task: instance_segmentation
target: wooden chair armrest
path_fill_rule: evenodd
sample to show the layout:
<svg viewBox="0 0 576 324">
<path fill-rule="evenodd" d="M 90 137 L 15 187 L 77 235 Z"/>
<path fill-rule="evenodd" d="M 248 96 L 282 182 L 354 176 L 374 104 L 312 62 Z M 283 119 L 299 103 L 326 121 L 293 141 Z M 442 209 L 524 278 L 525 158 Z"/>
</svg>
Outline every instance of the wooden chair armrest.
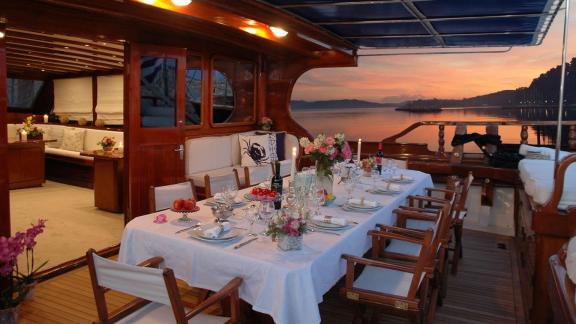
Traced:
<svg viewBox="0 0 576 324">
<path fill-rule="evenodd" d="M 163 257 L 157 256 L 156 256 L 143 261 L 138 264 L 137 266 L 143 267 L 158 268 L 160 264 L 164 261 Z"/>
<path fill-rule="evenodd" d="M 436 208 L 424 208 L 408 206 L 399 206 L 399 209 L 416 212 L 437 215 L 438 211 L 438 209 Z"/>
<path fill-rule="evenodd" d="M 407 198 L 410 200 L 415 200 L 429 202 L 438 203 L 442 204 L 450 202 L 450 201 L 445 199 L 432 197 L 427 196 L 415 195 L 409 195 Z"/>
<path fill-rule="evenodd" d="M 395 233 L 407 235 L 420 239 L 423 239 L 424 235 L 422 231 L 421 231 L 410 229 L 399 227 L 391 226 L 380 224 L 376 224 L 376 226 L 384 232 Z"/>
<path fill-rule="evenodd" d="M 433 188 L 425 188 L 425 190 L 428 196 L 430 196 L 432 192 L 439 192 L 449 194 L 455 194 L 455 192 L 456 191 L 447 189 Z"/>
<path fill-rule="evenodd" d="M 228 282 L 224 287 L 214 294 L 209 297 L 201 303 L 188 312 L 185 317 L 187 321 L 189 320 L 198 314 L 214 304 L 230 296 L 235 298 L 231 298 L 231 306 L 233 317 L 234 313 L 238 311 L 238 305 L 233 304 L 239 302 L 238 294 L 239 294 L 238 290 L 243 281 L 240 277 L 236 277 Z"/>
<path fill-rule="evenodd" d="M 403 209 L 395 209 L 393 212 L 398 216 L 396 217 L 401 217 L 405 219 L 411 219 L 422 220 L 435 221 L 439 217 L 439 213 L 422 212 Z"/>
<path fill-rule="evenodd" d="M 411 273 L 415 272 L 415 265 L 400 264 L 387 262 L 383 261 L 364 258 L 345 254 L 341 256 L 346 260 L 348 264 L 352 263 L 353 264 L 360 264 L 369 266 L 373 266 L 383 268 L 394 270 Z"/>
<path fill-rule="evenodd" d="M 414 237 L 410 235 L 391 232 L 384 232 L 377 230 L 372 230 L 368 232 L 368 235 L 374 238 L 375 237 L 387 239 L 392 239 L 404 241 L 417 244 L 421 244 L 422 243 L 422 239 Z M 373 248 L 378 248 L 374 245 L 373 243 Z"/>
</svg>

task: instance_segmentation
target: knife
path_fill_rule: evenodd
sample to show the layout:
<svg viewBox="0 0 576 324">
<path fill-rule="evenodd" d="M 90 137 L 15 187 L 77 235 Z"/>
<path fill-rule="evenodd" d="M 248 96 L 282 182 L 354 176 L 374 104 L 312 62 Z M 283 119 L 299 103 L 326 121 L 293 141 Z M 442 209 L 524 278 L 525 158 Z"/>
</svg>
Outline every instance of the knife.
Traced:
<svg viewBox="0 0 576 324">
<path fill-rule="evenodd" d="M 248 240 L 242 243 L 238 244 L 234 246 L 234 249 L 238 249 L 252 242 L 257 240 L 258 238 L 259 237 L 255 237 L 253 238 Z"/>
<path fill-rule="evenodd" d="M 192 226 L 184 228 L 175 232 L 175 234 L 178 234 L 185 231 L 201 226 L 201 224 L 199 223 L 197 224 L 196 224 Z"/>
</svg>

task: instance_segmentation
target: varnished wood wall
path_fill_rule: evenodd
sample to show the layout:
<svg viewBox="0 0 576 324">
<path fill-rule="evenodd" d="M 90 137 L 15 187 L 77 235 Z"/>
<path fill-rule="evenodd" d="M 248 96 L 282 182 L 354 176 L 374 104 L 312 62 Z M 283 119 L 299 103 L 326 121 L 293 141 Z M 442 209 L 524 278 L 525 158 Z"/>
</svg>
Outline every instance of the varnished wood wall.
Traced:
<svg viewBox="0 0 576 324">
<path fill-rule="evenodd" d="M 0 38 L 0 236 L 10 236 L 10 209 L 9 200 L 8 167 L 7 159 L 8 153 L 6 119 L 7 106 L 6 89 L 6 54 L 4 38 Z M 4 30 L 0 27 L 2 31 Z"/>
</svg>

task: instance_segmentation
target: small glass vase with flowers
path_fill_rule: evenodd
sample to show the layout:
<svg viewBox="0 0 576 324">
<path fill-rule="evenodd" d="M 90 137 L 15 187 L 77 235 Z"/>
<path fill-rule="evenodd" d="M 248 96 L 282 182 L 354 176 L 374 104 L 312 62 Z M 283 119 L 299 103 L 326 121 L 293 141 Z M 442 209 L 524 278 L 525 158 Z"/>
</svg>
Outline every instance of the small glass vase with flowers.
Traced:
<svg viewBox="0 0 576 324">
<path fill-rule="evenodd" d="M 303 241 L 303 236 L 307 231 L 307 224 L 305 219 L 297 210 L 284 208 L 278 216 L 270 221 L 266 235 L 270 236 L 273 240 L 277 241 L 278 247 L 282 250 L 286 251 L 293 250 L 298 250 L 302 249 Z"/>
<path fill-rule="evenodd" d="M 266 116 L 265 116 L 260 119 L 259 123 L 258 123 L 262 131 L 269 131 L 272 129 L 274 124 L 272 119 Z"/>
<path fill-rule="evenodd" d="M 103 151 L 106 152 L 111 152 L 116 144 L 115 138 L 113 137 L 104 136 L 104 137 L 96 144 L 101 146 Z"/>
</svg>

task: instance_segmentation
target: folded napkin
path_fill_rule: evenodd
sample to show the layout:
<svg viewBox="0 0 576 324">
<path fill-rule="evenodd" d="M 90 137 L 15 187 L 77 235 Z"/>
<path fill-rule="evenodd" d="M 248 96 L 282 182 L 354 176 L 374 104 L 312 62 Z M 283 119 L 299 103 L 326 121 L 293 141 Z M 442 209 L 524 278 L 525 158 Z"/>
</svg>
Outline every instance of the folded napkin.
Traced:
<svg viewBox="0 0 576 324">
<path fill-rule="evenodd" d="M 209 228 L 204 229 L 203 234 L 206 238 L 207 237 L 214 239 L 218 238 L 218 237 L 222 232 L 229 231 L 231 228 L 230 222 L 222 222 L 209 227 Z"/>
<path fill-rule="evenodd" d="M 392 179 L 395 180 L 413 180 L 413 178 L 412 177 L 401 174 L 399 175 L 393 176 Z"/>
<path fill-rule="evenodd" d="M 313 219 L 314 221 L 328 223 L 342 226 L 346 226 L 347 225 L 347 221 L 346 219 L 328 216 L 314 216 Z"/>
<path fill-rule="evenodd" d="M 354 198 L 349 200 L 349 204 L 364 206 L 369 207 L 377 207 L 377 203 L 373 201 L 362 199 Z"/>
<path fill-rule="evenodd" d="M 378 187 L 377 190 L 386 191 L 401 191 L 401 187 L 399 185 L 391 183 L 387 183 L 384 187 Z"/>
</svg>

